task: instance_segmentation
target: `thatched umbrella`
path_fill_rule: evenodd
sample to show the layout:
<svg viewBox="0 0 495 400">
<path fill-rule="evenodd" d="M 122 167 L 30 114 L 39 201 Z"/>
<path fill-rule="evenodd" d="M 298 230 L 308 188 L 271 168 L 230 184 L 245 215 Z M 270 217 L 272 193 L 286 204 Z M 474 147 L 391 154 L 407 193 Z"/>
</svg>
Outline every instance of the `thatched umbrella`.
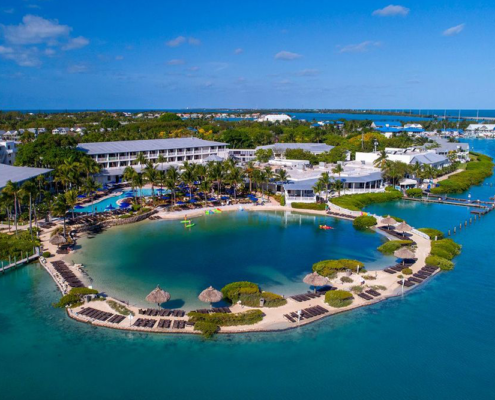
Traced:
<svg viewBox="0 0 495 400">
<path fill-rule="evenodd" d="M 328 278 L 322 276 L 315 272 L 309 274 L 304 277 L 303 282 L 314 287 L 315 292 L 316 291 L 316 287 L 323 286 L 329 283 L 329 282 Z"/>
<path fill-rule="evenodd" d="M 388 229 L 390 229 L 390 225 L 395 225 L 397 222 L 394 218 L 389 215 L 389 216 L 381 220 L 383 221 L 380 221 L 384 224 L 386 224 Z"/>
<path fill-rule="evenodd" d="M 405 222 L 401 222 L 396 228 L 396 231 L 402 232 L 403 236 L 405 236 L 405 232 L 409 232 L 412 231 L 413 228 L 410 226 L 404 221 Z"/>
<path fill-rule="evenodd" d="M 411 259 L 415 258 L 415 253 L 411 250 L 407 248 L 403 247 L 394 252 L 394 256 L 403 260 L 403 264 L 405 259 Z"/>
<path fill-rule="evenodd" d="M 61 235 L 57 234 L 50 238 L 49 242 L 54 245 L 59 246 L 66 243 L 68 241 Z"/>
<path fill-rule="evenodd" d="M 221 301 L 223 298 L 223 294 L 219 291 L 210 286 L 210 287 L 202 291 L 198 297 L 199 299 L 200 300 L 206 303 L 210 303 L 210 307 L 211 307 L 211 303 L 215 303 Z"/>
<path fill-rule="evenodd" d="M 157 286 L 151 293 L 146 296 L 146 301 L 150 302 L 151 303 L 155 303 L 159 306 L 161 305 L 160 304 L 164 303 L 170 300 L 171 297 L 169 293 L 163 290 L 157 285 Z"/>
</svg>

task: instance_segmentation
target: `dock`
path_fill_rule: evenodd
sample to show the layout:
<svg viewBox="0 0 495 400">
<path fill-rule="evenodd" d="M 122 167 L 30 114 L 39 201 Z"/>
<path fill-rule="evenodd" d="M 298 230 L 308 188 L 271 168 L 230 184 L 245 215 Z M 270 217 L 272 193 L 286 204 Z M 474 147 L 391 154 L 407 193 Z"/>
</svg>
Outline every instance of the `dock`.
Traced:
<svg viewBox="0 0 495 400">
<path fill-rule="evenodd" d="M 5 265 L 4 265 L 3 261 L 1 264 L 0 271 L 3 274 L 8 271 L 16 268 L 23 265 L 26 265 L 36 260 L 40 257 L 40 250 L 41 249 L 37 248 L 33 250 L 33 253 L 30 257 L 26 252 L 26 257 L 17 261 L 15 258 L 13 263 L 12 260 L 9 260 L 9 264 Z"/>
</svg>

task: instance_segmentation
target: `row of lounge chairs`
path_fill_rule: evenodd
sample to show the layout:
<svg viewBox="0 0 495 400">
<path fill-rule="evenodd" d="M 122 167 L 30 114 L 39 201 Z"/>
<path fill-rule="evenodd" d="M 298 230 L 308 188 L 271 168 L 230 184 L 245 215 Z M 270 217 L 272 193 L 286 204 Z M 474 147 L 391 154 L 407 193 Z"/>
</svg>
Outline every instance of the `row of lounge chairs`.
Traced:
<svg viewBox="0 0 495 400">
<path fill-rule="evenodd" d="M 70 286 L 74 288 L 75 287 L 85 287 L 85 286 L 80 280 L 67 266 L 64 261 L 53 261 L 52 264 L 54 268 L 63 278 L 68 284 Z"/>
<path fill-rule="evenodd" d="M 195 312 L 204 314 L 215 313 L 231 313 L 231 312 L 230 308 L 226 307 L 222 307 L 218 308 L 202 309 L 195 310 Z"/>
<path fill-rule="evenodd" d="M 309 319 L 319 316 L 323 315 L 329 312 L 330 311 L 321 306 L 317 305 L 317 306 L 310 307 L 302 310 L 301 311 L 300 320 Z M 299 317 L 298 313 L 294 312 L 293 312 L 289 314 L 285 314 L 284 317 L 288 319 L 290 322 L 294 323 L 298 321 Z"/>
<path fill-rule="evenodd" d="M 153 328 L 157 321 L 154 319 L 150 319 L 138 318 L 134 324 L 133 325 L 133 326 L 138 327 Z"/>
<path fill-rule="evenodd" d="M 303 294 L 290 296 L 290 298 L 296 300 L 297 302 L 301 302 L 306 301 L 317 298 L 329 291 L 331 290 L 335 290 L 337 288 L 330 286 L 325 286 L 318 289 L 315 293 L 308 291 L 307 293 Z"/>
<path fill-rule="evenodd" d="M 163 219 L 159 216 L 155 215 L 154 216 L 150 216 L 149 219 L 150 220 L 159 220 Z"/>
<path fill-rule="evenodd" d="M 126 317 L 122 315 L 116 314 L 108 320 L 108 322 L 118 324 L 123 321 Z"/>
<path fill-rule="evenodd" d="M 407 280 L 404 281 L 404 286 L 407 287 L 411 287 L 422 282 L 427 279 L 436 272 L 439 268 L 439 267 L 428 265 L 424 266 L 426 267 L 421 268 L 418 272 L 413 274 L 411 278 L 410 276 Z M 402 285 L 402 279 L 397 282 L 401 285 Z"/>
<path fill-rule="evenodd" d="M 167 317 L 165 316 L 174 317 L 184 317 L 185 315 L 185 311 L 181 310 L 156 309 L 148 308 L 146 309 L 139 309 L 139 311 L 138 311 L 140 315 L 155 316 L 162 316 Z"/>
<path fill-rule="evenodd" d="M 89 308 L 84 308 L 78 313 L 81 315 L 94 319 L 101 321 L 106 321 L 115 316 L 114 314 L 107 312 L 88 307 Z"/>
<path fill-rule="evenodd" d="M 358 296 L 368 301 L 373 300 L 375 297 L 379 297 L 381 294 L 377 291 L 373 289 L 370 289 L 363 292 L 364 293 L 359 293 Z"/>
<path fill-rule="evenodd" d="M 402 240 L 410 240 L 410 238 L 412 235 L 408 233 L 404 233 L 395 231 L 395 227 L 391 226 L 390 227 L 384 226 L 380 227 L 379 228 L 379 229 L 396 238 Z"/>
<path fill-rule="evenodd" d="M 394 274 L 398 272 L 400 272 L 405 268 L 407 268 L 413 265 L 416 261 L 417 260 L 408 260 L 403 263 L 394 265 L 396 266 L 389 267 L 384 269 L 384 271 L 390 274 Z"/>
</svg>

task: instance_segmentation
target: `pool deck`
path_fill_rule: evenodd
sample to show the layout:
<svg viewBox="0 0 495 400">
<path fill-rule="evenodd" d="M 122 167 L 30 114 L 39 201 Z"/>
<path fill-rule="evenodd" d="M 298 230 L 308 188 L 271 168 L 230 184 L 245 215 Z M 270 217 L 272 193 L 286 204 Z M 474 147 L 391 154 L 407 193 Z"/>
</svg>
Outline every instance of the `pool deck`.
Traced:
<svg viewBox="0 0 495 400">
<path fill-rule="evenodd" d="M 385 290 L 380 290 L 380 295 L 368 301 L 356 295 L 351 305 L 341 308 L 333 308 L 324 302 L 324 295 L 307 301 L 298 302 L 291 298 L 287 298 L 287 305 L 275 308 L 261 308 L 265 316 L 262 321 L 254 325 L 222 327 L 219 333 L 231 334 L 236 333 L 263 332 L 281 331 L 295 328 L 309 324 L 335 314 L 378 303 L 387 299 L 402 295 L 403 290 L 396 274 L 389 274 L 384 271 L 374 271 L 359 275 L 359 279 L 364 275 L 373 275 L 377 278 L 365 281 L 365 286 L 384 286 Z M 117 324 L 93 319 L 80 314 L 83 308 L 88 307 L 114 314 L 117 313 L 104 301 L 93 301 L 76 308 L 68 308 L 67 312 L 70 317 L 78 321 L 98 326 L 115 329 L 153 333 L 164 333 L 199 334 L 190 326 L 186 325 L 184 329 L 158 328 L 157 323 L 160 319 L 187 321 L 189 317 L 156 317 L 144 315 L 139 315 L 139 307 L 132 306 L 110 296 L 106 300 L 112 300 L 125 306 L 134 313 L 134 320 L 126 318 Z M 41 263 L 54 280 L 62 294 L 68 293 L 70 287 L 54 268 L 51 262 L 66 259 L 66 255 L 56 254 L 57 247 L 49 243 L 51 229 L 40 236 L 45 251 L 49 251 L 55 255 L 46 260 L 41 258 Z M 417 261 L 410 267 L 415 274 L 426 265 L 425 260 L 431 249 L 431 244 L 429 239 L 412 232 L 412 238 L 417 244 L 416 253 Z M 263 206 L 243 205 L 243 210 L 252 212 L 261 211 L 287 211 L 322 216 L 328 216 L 325 211 L 295 209 L 272 202 Z M 297 322 L 291 322 L 283 315 L 297 312 L 313 306 L 320 306 L 327 310 L 327 313 Z M 160 211 L 157 215 L 166 220 L 174 220 L 204 216 L 205 209 L 174 212 Z M 157 321 L 153 328 L 136 327 L 131 325 L 139 318 L 153 319 Z M 346 289 L 359 284 L 359 282 L 345 283 L 340 282 L 341 273 L 338 277 L 330 281 L 330 284 L 338 289 Z M 80 267 L 71 265 L 67 263 L 68 267 L 80 279 L 87 284 L 88 278 Z M 239 313 L 253 308 L 236 304 L 230 307 L 231 313 Z M 226 212 L 233 211 L 239 211 L 239 205 L 214 207 Z M 404 294 L 417 287 L 417 284 L 411 288 L 404 288 Z M 349 278 L 356 279 L 358 275 L 354 273 Z M 332 214 L 332 218 L 341 218 Z M 432 276 L 439 272 L 438 269 Z"/>
</svg>

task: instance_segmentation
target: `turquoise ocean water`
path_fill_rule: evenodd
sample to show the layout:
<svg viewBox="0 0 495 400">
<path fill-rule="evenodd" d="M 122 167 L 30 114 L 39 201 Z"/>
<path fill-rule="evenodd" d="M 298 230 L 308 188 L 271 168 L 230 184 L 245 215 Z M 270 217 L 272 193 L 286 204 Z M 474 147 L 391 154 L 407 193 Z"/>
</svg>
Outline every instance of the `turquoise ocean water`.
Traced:
<svg viewBox="0 0 495 400">
<path fill-rule="evenodd" d="M 92 396 L 101 399 L 195 398 L 212 399 L 300 399 L 312 396 L 354 399 L 495 399 L 495 347 L 494 228 L 495 214 L 491 213 L 455 237 L 463 246 L 463 253 L 456 260 L 456 270 L 441 275 L 404 297 L 330 318 L 304 328 L 282 333 L 224 336 L 207 341 L 197 337 L 153 335 L 117 332 L 95 328 L 69 320 L 61 311 L 50 306 L 59 296 L 52 281 L 44 271 L 36 266 L 25 267 L 0 277 L 0 398 L 5 399 L 85 399 Z M 280 217 L 260 215 L 259 229 L 253 229 L 252 235 L 260 234 L 262 240 L 251 248 L 235 248 L 241 275 L 249 272 L 275 288 L 278 275 L 294 284 L 313 256 L 326 255 L 329 248 L 339 256 L 353 245 L 372 260 L 374 251 L 362 247 L 380 242 L 380 238 L 357 235 L 342 220 L 333 237 L 323 237 L 321 244 L 309 221 L 290 221 L 294 228 L 281 228 Z M 467 217 L 465 208 L 436 205 L 411 207 L 401 202 L 386 207 L 387 212 L 402 217 L 415 226 L 430 226 L 445 230 Z M 157 258 L 151 257 L 141 260 L 142 272 L 125 265 L 122 272 L 129 276 L 136 274 L 151 284 L 170 275 L 150 264 Z M 278 236 L 293 248 L 287 249 L 290 265 L 285 272 L 276 261 L 281 248 L 261 242 L 269 237 L 272 244 Z M 220 235 L 233 241 L 238 227 L 249 244 L 251 224 L 241 217 L 221 215 L 222 219 L 241 218 L 240 225 L 229 224 L 229 231 Z M 221 274 L 195 267 L 193 282 L 199 287 L 208 282 L 221 284 Z M 251 271 L 248 264 L 249 253 L 262 250 L 267 260 L 258 260 L 262 269 L 269 265 L 274 269 L 268 273 Z M 495 141 L 474 141 L 475 150 L 495 156 Z M 488 184 L 472 189 L 481 198 L 492 196 L 494 179 L 490 177 Z M 300 229 L 315 242 L 293 242 L 289 238 Z M 221 259 L 209 259 L 207 246 L 200 261 L 206 265 L 221 265 Z M 105 255 L 111 259 L 120 247 L 109 239 Z M 109 231 L 91 240 L 95 249 L 113 233 Z M 298 254 L 297 247 L 314 245 L 310 254 Z M 105 264 L 88 266 L 94 277 Z M 176 283 L 169 281 L 179 297 L 187 301 Z M 349 234 L 352 244 L 338 238 L 339 233 Z M 115 277 L 121 272 L 109 262 Z M 174 258 L 178 251 L 169 249 Z M 154 230 L 143 229 L 150 236 Z M 198 223 L 198 235 L 203 227 Z M 220 267 L 232 269 L 232 264 Z M 229 244 L 219 243 L 220 248 Z"/>
</svg>

